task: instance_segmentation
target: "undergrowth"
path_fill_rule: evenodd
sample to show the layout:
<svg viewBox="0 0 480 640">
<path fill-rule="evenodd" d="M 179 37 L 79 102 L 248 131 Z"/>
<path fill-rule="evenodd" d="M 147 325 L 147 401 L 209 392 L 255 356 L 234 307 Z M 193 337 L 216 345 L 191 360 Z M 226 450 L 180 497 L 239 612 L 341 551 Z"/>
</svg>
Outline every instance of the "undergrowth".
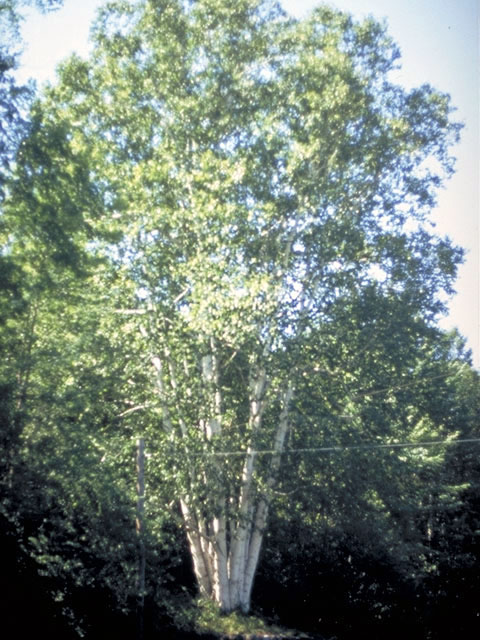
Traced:
<svg viewBox="0 0 480 640">
<path fill-rule="evenodd" d="M 181 615 L 182 620 L 180 626 L 184 628 L 189 628 L 199 634 L 211 634 L 221 636 L 251 635 L 256 636 L 276 636 L 298 638 L 298 632 L 293 631 L 268 622 L 260 617 L 252 615 L 245 615 L 237 611 L 226 614 L 222 613 L 218 606 L 214 602 L 199 598 L 192 607 L 183 611 Z"/>
</svg>

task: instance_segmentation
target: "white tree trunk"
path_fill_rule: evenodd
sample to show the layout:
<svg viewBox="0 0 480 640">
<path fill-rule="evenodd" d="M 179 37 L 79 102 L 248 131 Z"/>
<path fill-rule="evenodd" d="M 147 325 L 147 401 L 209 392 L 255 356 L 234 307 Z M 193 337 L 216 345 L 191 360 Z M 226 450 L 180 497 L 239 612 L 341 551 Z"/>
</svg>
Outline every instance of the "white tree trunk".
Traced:
<svg viewBox="0 0 480 640">
<path fill-rule="evenodd" d="M 223 516 L 214 520 L 214 524 L 215 544 L 213 548 L 214 558 L 214 569 L 215 573 L 214 588 L 214 596 L 215 600 L 220 606 L 223 611 L 232 611 L 229 574 L 228 569 L 228 555 L 226 529 L 226 520 Z"/>
<path fill-rule="evenodd" d="M 237 517 L 227 521 L 225 514 L 226 498 L 220 491 L 217 506 L 222 514 L 212 519 L 210 526 L 200 524 L 201 518 L 193 518 L 185 503 L 182 507 L 196 575 L 201 595 L 215 601 L 224 612 L 238 609 L 245 613 L 249 611 L 252 590 L 268 516 L 269 504 L 269 495 L 259 495 L 254 489 L 254 477 L 256 469 L 256 453 L 251 444 L 245 457 Z M 282 396 L 282 407 L 273 445 L 273 454 L 268 475 L 266 479 L 266 492 L 273 488 L 280 465 L 281 455 L 289 426 L 288 420 L 289 406 L 293 391 L 291 385 Z M 259 378 L 253 388 L 250 420 L 253 434 L 260 427 L 264 401 L 258 397 L 264 393 L 265 381 Z M 190 529 L 196 523 L 197 529 L 196 534 Z"/>
<path fill-rule="evenodd" d="M 241 597 L 241 609 L 248 611 L 250 606 L 251 595 L 256 569 L 258 564 L 259 556 L 267 523 L 269 504 L 267 496 L 262 496 L 256 510 L 255 520 L 253 524 L 248 556 L 246 564 L 243 586 Z M 290 384 L 283 398 L 283 404 L 275 437 L 274 450 L 266 485 L 268 491 L 273 488 L 280 463 L 285 440 L 289 427 L 288 419 L 290 402 L 293 394 L 293 388 Z"/>
<path fill-rule="evenodd" d="M 180 505 L 200 595 L 215 601 L 225 613 L 239 608 L 245 613 L 249 611 L 252 588 L 268 517 L 269 499 L 267 495 L 259 495 L 256 484 L 257 456 L 255 449 L 257 438 L 263 426 L 263 417 L 266 406 L 268 380 L 264 366 L 255 366 L 251 374 L 249 385 L 249 416 L 247 428 L 248 440 L 237 496 L 227 496 L 226 488 L 217 485 L 228 459 L 214 456 L 208 461 L 214 477 L 209 477 L 208 465 L 201 473 L 206 490 L 211 486 L 212 513 L 208 514 L 208 508 L 200 503 L 194 491 L 185 493 Z M 201 363 L 201 378 L 206 400 L 203 415 L 199 416 L 197 427 L 207 442 L 222 433 L 222 395 L 219 380 L 219 363 L 214 340 L 210 340 L 210 353 L 203 357 Z M 175 398 L 179 389 L 176 369 L 166 349 L 163 354 L 165 366 L 159 357 L 150 357 L 157 376 L 157 388 L 161 403 L 165 429 L 173 436 L 174 430 L 181 439 L 187 437 L 187 426 L 185 418 L 180 412 L 175 410 L 175 419 L 169 408 L 168 397 Z M 273 486 L 280 463 L 280 458 L 288 428 L 288 412 L 292 391 L 290 387 L 281 398 L 281 410 L 273 444 L 273 454 L 265 485 L 267 493 Z M 188 472 L 190 481 L 197 483 L 199 479 L 192 468 Z"/>
</svg>

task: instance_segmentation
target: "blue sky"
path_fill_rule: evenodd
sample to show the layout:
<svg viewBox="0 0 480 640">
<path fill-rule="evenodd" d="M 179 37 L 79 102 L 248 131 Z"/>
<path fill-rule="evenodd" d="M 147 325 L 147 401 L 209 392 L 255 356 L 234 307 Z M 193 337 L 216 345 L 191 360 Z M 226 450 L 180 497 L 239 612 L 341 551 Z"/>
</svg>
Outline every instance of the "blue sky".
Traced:
<svg viewBox="0 0 480 640">
<path fill-rule="evenodd" d="M 380 19 L 386 19 L 389 32 L 402 51 L 401 67 L 394 79 L 407 88 L 427 82 L 450 95 L 457 109 L 456 119 L 464 123 L 462 141 L 455 151 L 457 158 L 457 172 L 440 196 L 438 206 L 432 214 L 439 234 L 449 236 L 468 251 L 466 263 L 461 267 L 457 284 L 457 294 L 450 303 L 450 315 L 440 323 L 445 328 L 456 326 L 467 339 L 469 347 L 473 349 L 475 365 L 480 367 L 480 286 L 479 245 L 480 241 L 479 220 L 479 158 L 480 144 L 479 121 L 479 4 L 477 0 L 333 0 L 327 3 L 361 18 L 370 15 Z M 18 75 L 21 80 L 32 77 L 40 83 L 54 80 L 56 64 L 74 50 L 84 56 L 88 51 L 88 32 L 95 10 L 104 0 L 65 0 L 63 10 L 44 16 L 32 11 L 28 14 L 23 30 L 25 49 Z M 318 0 L 283 0 L 282 4 L 286 10 L 301 17 L 317 4 Z"/>
</svg>

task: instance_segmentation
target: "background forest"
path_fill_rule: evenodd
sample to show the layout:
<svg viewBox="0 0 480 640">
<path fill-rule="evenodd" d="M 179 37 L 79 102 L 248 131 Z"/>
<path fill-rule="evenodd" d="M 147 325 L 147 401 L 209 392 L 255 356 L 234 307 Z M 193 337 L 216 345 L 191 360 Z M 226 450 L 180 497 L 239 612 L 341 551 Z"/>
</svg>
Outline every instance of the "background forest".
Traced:
<svg viewBox="0 0 480 640">
<path fill-rule="evenodd" d="M 174 637 L 215 630 L 221 615 L 239 611 L 324 638 L 475 638 L 479 632 L 480 478 L 480 381 L 460 335 L 439 330 L 436 322 L 452 289 L 463 251 L 437 235 L 428 220 L 439 188 L 453 171 L 451 148 L 461 133 L 448 97 L 426 85 L 408 92 L 388 80 L 399 53 L 382 25 L 321 6 L 303 21 L 288 18 L 275 2 L 256 0 L 153 0 L 107 3 L 94 24 L 95 49 L 87 61 L 74 56 L 62 64 L 57 83 L 38 94 L 14 82 L 19 2 L 0 3 L 3 38 L 0 50 L 0 500 L 3 626 L 23 638 L 41 630 L 53 638 Z M 137 438 L 146 441 L 145 491 L 138 495 Z M 37 0 L 38 10 L 53 9 L 62 2 Z M 138 629 L 139 605 L 143 610 L 143 629 Z"/>
</svg>

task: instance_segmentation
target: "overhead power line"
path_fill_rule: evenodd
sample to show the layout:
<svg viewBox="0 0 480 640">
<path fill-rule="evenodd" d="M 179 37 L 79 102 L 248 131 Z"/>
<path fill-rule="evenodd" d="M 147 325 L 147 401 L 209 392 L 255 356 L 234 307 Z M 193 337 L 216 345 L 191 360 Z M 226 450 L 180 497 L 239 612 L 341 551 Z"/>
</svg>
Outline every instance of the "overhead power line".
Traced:
<svg viewBox="0 0 480 640">
<path fill-rule="evenodd" d="M 281 452 L 276 451 L 272 449 L 264 449 L 248 451 L 210 451 L 198 452 L 189 454 L 195 456 L 215 456 L 222 457 L 252 455 L 268 455 L 279 454 L 283 455 L 293 453 L 318 453 L 341 452 L 355 450 L 389 449 L 398 448 L 422 448 L 436 446 L 444 446 L 467 443 L 480 443 L 480 438 L 471 438 L 467 439 L 462 439 L 420 442 L 411 442 L 380 444 L 367 443 L 354 445 L 317 447 L 286 449 Z"/>
</svg>

